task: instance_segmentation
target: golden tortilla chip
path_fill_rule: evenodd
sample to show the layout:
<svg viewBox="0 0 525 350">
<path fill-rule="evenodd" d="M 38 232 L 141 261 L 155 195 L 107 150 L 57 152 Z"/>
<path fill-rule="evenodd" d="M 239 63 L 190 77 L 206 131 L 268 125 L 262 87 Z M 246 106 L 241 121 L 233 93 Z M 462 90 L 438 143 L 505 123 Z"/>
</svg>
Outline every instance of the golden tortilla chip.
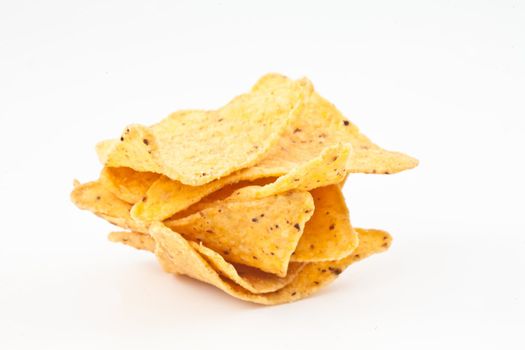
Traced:
<svg viewBox="0 0 525 350">
<path fill-rule="evenodd" d="M 213 250 L 206 247 L 201 243 L 191 242 L 189 243 L 220 275 L 229 279 L 245 289 L 255 294 L 272 292 L 282 288 L 293 280 L 299 273 L 306 264 L 300 263 L 290 263 L 286 277 L 280 277 L 273 274 L 267 273 L 252 267 L 238 264 L 234 265 L 228 262 L 219 254 Z"/>
<path fill-rule="evenodd" d="M 78 208 L 91 211 L 97 214 L 101 214 L 118 217 L 129 217 L 129 213 L 131 206 L 130 204 L 121 200 L 103 186 L 97 181 L 77 185 L 71 193 L 71 198 Z"/>
<path fill-rule="evenodd" d="M 149 234 L 145 233 L 131 231 L 126 231 L 124 232 L 111 232 L 108 237 L 110 241 L 122 243 L 140 250 L 154 252 L 155 248 L 155 242 L 153 238 Z"/>
<path fill-rule="evenodd" d="M 310 220 L 306 223 L 304 232 L 290 261 L 303 262 L 314 262 L 339 260 L 349 255 L 355 250 L 359 243 L 357 234 L 351 225 L 348 212 L 342 192 L 337 185 L 331 185 L 326 187 L 322 187 L 311 191 L 314 200 L 315 210 L 313 215 Z"/>
<path fill-rule="evenodd" d="M 311 190 L 311 194 L 314 200 L 314 205 L 315 209 L 312 217 L 306 222 L 303 234 L 300 239 L 295 251 L 291 257 L 291 261 L 302 262 L 313 262 L 339 260 L 349 255 L 358 246 L 358 237 L 356 232 L 351 226 L 347 207 L 342 193 L 337 184 Z M 192 207 L 194 212 L 208 208 L 214 205 L 213 201 L 204 201 L 196 204 Z M 239 199 L 235 194 L 226 199 L 229 201 L 238 201 Z M 211 230 L 215 230 L 212 226 Z"/>
<path fill-rule="evenodd" d="M 112 216 L 103 214 L 94 213 L 98 216 L 104 219 L 110 223 L 124 229 L 127 229 L 132 231 L 139 232 L 147 234 L 149 225 L 141 222 L 138 222 L 130 218 L 129 216 L 125 218 Z"/>
<path fill-rule="evenodd" d="M 129 212 L 132 205 L 118 198 L 104 187 L 100 182 L 96 181 L 83 184 L 77 184 L 71 194 L 71 198 L 75 205 L 81 209 L 90 211 L 96 215 L 105 219 L 111 223 L 118 226 L 135 231 L 143 232 L 147 232 L 147 225 L 133 220 Z"/>
<path fill-rule="evenodd" d="M 175 231 L 179 232 L 192 241 L 201 241 L 208 247 L 223 255 L 228 261 L 254 267 L 266 272 L 273 273 L 281 277 L 286 276 L 289 261 L 303 232 L 304 226 L 313 214 L 314 206 L 312 196 L 307 192 L 290 192 L 255 200 L 236 201 L 227 199 L 213 203 L 201 211 L 184 218 L 173 220 L 168 220 L 164 223 Z"/>
<path fill-rule="evenodd" d="M 106 166 L 119 167 L 127 167 L 140 171 L 147 171 L 163 174 L 186 185 L 199 186 L 228 175 L 237 170 L 248 167 L 258 162 L 278 140 L 295 115 L 301 112 L 303 96 L 311 93 L 310 86 L 301 80 L 287 86 L 278 87 L 270 93 L 264 92 L 251 92 L 237 97 L 225 106 L 215 111 L 192 110 L 175 112 L 159 123 L 148 128 L 140 125 L 129 126 L 123 134 L 120 142 L 109 148 L 107 141 L 97 150 L 107 152 L 98 156 Z"/>
<path fill-rule="evenodd" d="M 123 167 L 113 168 L 105 166 L 101 173 L 99 180 L 102 185 L 120 199 L 125 201 L 131 204 L 135 204 L 143 199 L 147 191 L 155 181 L 159 178 L 159 174 L 148 172 L 138 172 L 130 168 Z"/>
<path fill-rule="evenodd" d="M 217 201 L 224 200 L 228 198 L 233 199 L 233 193 L 239 189 L 249 186 L 263 186 L 270 183 L 274 182 L 276 178 L 264 178 L 251 181 L 242 181 L 222 187 L 220 190 L 213 192 L 200 200 L 200 201 L 183 210 L 178 212 L 169 218 L 172 219 L 177 219 L 185 217 L 193 214 L 199 211 L 203 210 Z M 133 207 L 132 210 L 133 213 Z"/>
<path fill-rule="evenodd" d="M 235 297 L 243 300 L 261 304 L 270 305 L 290 302 L 301 299 L 315 292 L 332 281 L 348 266 L 354 262 L 388 249 L 392 239 L 388 233 L 376 230 L 365 230 L 357 229 L 360 236 L 360 244 L 353 254 L 344 259 L 333 262 L 308 263 L 293 281 L 283 288 L 271 293 L 261 294 L 254 294 L 230 281 L 222 278 L 206 261 L 201 255 L 197 253 L 183 237 L 160 223 L 153 223 L 151 227 L 151 233 L 157 243 L 155 253 L 161 265 L 166 272 L 185 275 L 210 284 L 214 285 L 225 292 Z"/>
<path fill-rule="evenodd" d="M 250 180 L 243 177 L 241 173 L 237 173 L 201 186 L 189 186 L 162 176 L 152 184 L 143 198 L 133 206 L 131 213 L 132 217 L 141 221 L 161 221 L 170 217 L 179 212 L 188 208 L 202 199 L 223 188 L 232 184 L 235 184 L 242 180 Z"/>
<path fill-rule="evenodd" d="M 266 179 L 271 176 L 281 175 L 277 169 L 266 169 L 249 168 L 226 177 L 201 186 L 188 186 L 164 177 L 159 178 L 149 189 L 144 199 L 133 206 L 131 213 L 132 217 L 140 221 L 162 221 L 198 202 L 206 196 L 228 185 L 237 183 L 242 180 L 249 180 Z M 307 191 L 311 189 L 341 182 L 346 174 L 345 168 L 351 153 L 351 146 L 339 144 L 325 149 L 319 156 L 293 169 L 288 173 L 280 177 L 275 181 L 264 186 L 252 186 L 240 189 L 236 195 L 239 199 L 244 198 L 260 198 L 296 189 Z"/>
<path fill-rule="evenodd" d="M 116 148 L 119 143 L 119 140 L 111 139 L 107 140 L 104 140 L 96 144 L 96 152 L 100 163 L 105 164 L 107 160 L 107 156 L 111 153 L 112 150 Z"/>
<path fill-rule="evenodd" d="M 319 156 L 293 169 L 285 175 L 281 176 L 274 182 L 264 186 L 251 186 L 240 189 L 234 194 L 238 198 L 260 198 L 275 194 L 297 189 L 297 190 L 308 191 L 316 188 L 339 183 L 345 179 L 347 163 L 351 152 L 351 148 L 350 144 L 345 145 L 341 144 L 337 144 L 323 150 Z"/>
<path fill-rule="evenodd" d="M 290 263 L 287 276 L 282 278 L 275 275 L 263 272 L 257 269 L 242 265 L 234 265 L 228 262 L 219 254 L 201 244 L 195 242 L 189 241 L 191 247 L 201 255 L 220 275 L 229 279 L 245 289 L 255 294 L 272 292 L 281 288 L 290 283 L 298 274 L 305 265 L 302 263 Z M 155 241 L 150 235 L 137 232 L 113 232 L 109 234 L 109 239 L 114 242 L 118 242 L 139 249 L 154 252 L 155 248 Z"/>
<path fill-rule="evenodd" d="M 403 153 L 388 151 L 376 145 L 360 132 L 356 125 L 347 120 L 337 109 L 334 105 L 314 91 L 305 100 L 305 104 L 300 117 L 296 119 L 265 158 L 257 165 L 263 167 L 281 166 L 290 162 L 295 164 L 311 159 L 313 155 L 318 154 L 325 148 L 336 143 L 351 143 L 354 151 L 351 156 L 348 171 L 354 173 L 367 173 L 390 174 L 413 168 L 419 164 L 417 160 Z M 294 83 L 294 81 L 284 76 L 277 74 L 268 74 L 260 79 L 251 90 L 254 91 L 265 91 L 270 93 L 276 90 L 282 90 Z"/>
<path fill-rule="evenodd" d="M 336 172 L 336 179 L 340 178 L 343 183 L 348 172 L 380 173 L 389 174 L 412 168 L 418 164 L 417 160 L 401 153 L 384 150 L 371 142 L 367 137 L 360 133 L 356 126 L 344 118 L 333 105 L 314 92 L 305 98 L 305 105 L 300 114 L 295 118 L 279 140 L 256 165 L 210 183 L 203 187 L 190 187 L 165 179 L 155 184 L 147 196 L 150 202 L 146 204 L 138 203 L 132 212 L 133 217 L 144 221 L 163 220 L 184 209 L 222 187 L 243 180 L 251 180 L 267 177 L 281 176 L 291 172 L 303 172 L 310 171 L 318 159 L 326 149 L 341 147 L 341 143 L 350 143 L 353 151 L 349 154 L 344 175 Z M 277 90 L 290 89 L 296 82 L 277 74 L 270 74 L 260 79 L 252 91 L 265 91 L 271 93 Z M 279 183 L 264 190 L 277 194 L 280 186 L 285 187 L 296 178 L 292 174 L 288 177 L 280 179 Z M 307 180 L 311 188 L 325 186 L 332 183 L 327 182 L 317 185 Z M 169 200 L 159 200 L 160 195 Z M 322 173 L 320 166 L 317 171 Z"/>
</svg>

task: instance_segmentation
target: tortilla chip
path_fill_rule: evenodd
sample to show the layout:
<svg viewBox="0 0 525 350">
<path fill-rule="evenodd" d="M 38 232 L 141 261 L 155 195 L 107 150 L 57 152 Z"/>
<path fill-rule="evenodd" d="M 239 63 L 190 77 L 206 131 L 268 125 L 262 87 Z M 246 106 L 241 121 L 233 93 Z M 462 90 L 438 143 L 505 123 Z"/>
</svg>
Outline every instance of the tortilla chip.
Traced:
<svg viewBox="0 0 525 350">
<path fill-rule="evenodd" d="M 230 103 L 216 111 L 207 111 L 193 110 L 176 112 L 157 124 L 150 127 L 135 125 L 129 126 L 121 137 L 121 141 L 111 147 L 102 146 L 97 149 L 107 151 L 99 156 L 106 166 L 119 167 L 127 167 L 140 171 L 148 171 L 163 174 L 186 185 L 199 186 L 228 175 L 237 170 L 251 166 L 264 157 L 296 115 L 301 112 L 303 96 L 311 93 L 311 85 L 298 81 L 286 86 L 278 87 L 270 93 L 264 92 L 250 92 L 235 98 Z"/>
<path fill-rule="evenodd" d="M 356 250 L 346 258 L 338 261 L 313 263 L 308 264 L 291 283 L 276 292 L 260 295 L 250 295 L 242 299 L 266 305 L 284 303 L 304 298 L 314 293 L 334 280 L 350 265 L 371 255 L 385 251 L 388 249 L 391 243 L 391 236 L 386 232 L 378 230 L 370 230 L 356 229 L 359 234 L 360 244 Z M 240 288 L 236 288 L 237 293 Z"/>
<path fill-rule="evenodd" d="M 130 218 L 129 216 L 124 218 L 120 217 L 116 217 L 108 215 L 102 214 L 98 214 L 95 212 L 96 215 L 104 219 L 110 223 L 124 229 L 147 234 L 149 232 L 148 230 L 149 224 L 141 223 L 143 222 L 138 222 Z"/>
<path fill-rule="evenodd" d="M 228 199 L 212 203 L 203 210 L 184 218 L 173 220 L 168 220 L 164 223 L 175 231 L 179 232 L 192 241 L 201 241 L 208 247 L 225 256 L 228 261 L 254 267 L 266 272 L 273 273 L 281 277 L 286 276 L 288 266 L 291 254 L 295 251 L 298 242 L 303 232 L 304 226 L 313 214 L 314 206 L 312 196 L 307 192 L 290 192 L 255 200 L 247 200 L 237 201 Z"/>
<path fill-rule="evenodd" d="M 345 145 L 341 144 L 337 144 L 323 150 L 319 156 L 295 168 L 272 183 L 264 186 L 251 186 L 240 189 L 234 194 L 239 198 L 260 198 L 275 194 L 297 189 L 297 190 L 308 191 L 316 188 L 339 183 L 345 179 L 347 163 L 351 152 L 351 148 L 350 144 Z"/>
<path fill-rule="evenodd" d="M 96 144 L 96 152 L 100 163 L 104 164 L 108 161 L 107 160 L 108 155 L 112 152 L 112 150 L 116 148 L 119 143 L 119 140 L 109 139 L 111 140 L 104 140 Z"/>
<path fill-rule="evenodd" d="M 126 231 L 124 232 L 111 232 L 108 237 L 109 240 L 113 242 L 118 242 L 136 248 L 136 249 L 154 252 L 155 248 L 155 242 L 153 238 L 147 233 L 133 232 Z"/>
<path fill-rule="evenodd" d="M 132 217 L 141 221 L 161 221 L 168 218 L 198 202 L 205 197 L 231 184 L 235 184 L 244 179 L 241 173 L 236 173 L 226 177 L 201 186 L 189 186 L 162 176 L 152 184 L 143 198 L 133 206 L 131 213 Z"/>
<path fill-rule="evenodd" d="M 300 239 L 295 251 L 292 255 L 291 261 L 302 262 L 313 262 L 339 260 L 351 254 L 358 244 L 358 237 L 356 232 L 351 226 L 347 207 L 342 193 L 337 184 L 311 190 L 311 194 L 314 200 L 314 205 L 315 209 L 312 217 L 306 223 L 303 234 Z M 211 201 L 204 201 L 194 205 L 195 211 L 203 210 L 215 204 Z M 229 201 L 237 201 L 243 199 L 233 195 L 226 199 Z M 255 186 L 243 188 L 250 189 Z M 212 226 L 211 230 L 215 230 Z"/>
<path fill-rule="evenodd" d="M 146 204 L 138 203 L 132 213 L 133 217 L 144 221 L 163 220 L 188 207 L 213 192 L 227 185 L 243 180 L 252 180 L 260 178 L 280 176 L 295 172 L 303 175 L 314 167 L 317 159 L 328 149 L 340 147 L 342 143 L 352 145 L 352 151 L 348 156 L 349 160 L 346 164 L 344 175 L 336 172 L 334 177 L 343 183 L 348 172 L 380 173 L 389 174 L 412 168 L 418 164 L 417 160 L 404 154 L 385 150 L 372 143 L 367 137 L 360 133 L 356 126 L 344 118 L 332 104 L 314 92 L 305 98 L 305 106 L 288 127 L 280 139 L 256 165 L 215 181 L 204 187 L 191 187 L 164 179 L 153 186 L 147 196 L 150 202 Z M 265 91 L 269 93 L 290 88 L 297 82 L 277 74 L 269 74 L 260 79 L 252 91 Z M 287 188 L 296 177 L 292 174 L 288 177 L 280 180 L 278 184 L 267 188 L 263 192 L 278 193 L 281 187 Z M 307 184 L 314 188 L 328 185 L 335 182 L 327 181 L 318 185 L 307 179 Z M 160 195 L 169 200 L 159 200 Z M 318 171 L 323 172 L 319 166 Z"/>
<path fill-rule="evenodd" d="M 223 279 L 189 243 L 177 232 L 172 231 L 161 223 L 153 223 L 151 227 L 151 233 L 157 243 L 155 253 L 161 265 L 166 272 L 185 275 L 213 285 L 236 298 L 261 304 L 270 305 L 290 302 L 301 299 L 315 292 L 332 281 L 349 265 L 370 255 L 384 251 L 390 246 L 391 238 L 388 233 L 376 230 L 357 230 L 360 235 L 360 245 L 353 254 L 344 259 L 333 262 L 310 263 L 305 266 L 294 280 L 283 288 L 271 293 L 261 294 L 254 294 L 230 281 Z"/>
<path fill-rule="evenodd" d="M 263 272 L 255 268 L 243 265 L 236 264 L 235 266 L 228 262 L 219 254 L 213 250 L 206 247 L 202 243 L 190 242 L 190 244 L 220 275 L 229 279 L 245 289 L 255 294 L 272 292 L 282 288 L 294 279 L 305 265 L 301 263 L 290 263 L 286 277 L 279 277 L 273 274 Z"/>
<path fill-rule="evenodd" d="M 198 202 L 203 198 L 228 185 L 237 183 L 242 180 L 249 180 L 266 179 L 271 176 L 281 175 L 277 169 L 261 169 L 256 167 L 244 170 L 202 186 L 188 186 L 164 177 L 159 178 L 149 189 L 144 199 L 133 206 L 131 213 L 132 217 L 141 221 L 162 221 Z M 236 195 L 239 199 L 244 198 L 248 199 L 259 198 L 285 192 L 294 189 L 298 189 L 307 191 L 314 188 L 325 186 L 343 181 L 346 174 L 345 168 L 351 153 L 350 145 L 337 144 L 326 149 L 317 157 L 293 169 L 288 173 L 278 178 L 275 182 L 262 186 L 252 186 L 241 189 Z"/>
<path fill-rule="evenodd" d="M 148 172 L 138 172 L 130 168 L 122 167 L 117 168 L 105 167 L 104 168 L 101 173 L 99 180 L 102 185 L 120 199 L 125 201 L 131 204 L 135 204 L 143 199 L 147 191 L 155 181 L 159 178 L 159 174 Z"/>
<path fill-rule="evenodd" d="M 295 119 L 278 143 L 258 165 L 262 167 L 274 167 L 289 163 L 297 164 L 312 158 L 312 155 L 318 154 L 325 148 L 336 143 L 351 143 L 354 151 L 351 156 L 348 171 L 352 173 L 367 173 L 390 174 L 413 168 L 419 164 L 417 160 L 403 153 L 388 151 L 376 145 L 360 132 L 356 125 L 347 120 L 334 105 L 314 91 L 305 101 L 305 105 L 300 117 Z M 265 91 L 269 93 L 290 86 L 294 81 L 284 76 L 277 74 L 268 74 L 260 79 L 251 90 L 257 92 Z"/>
<path fill-rule="evenodd" d="M 211 193 L 202 199 L 198 202 L 183 210 L 178 212 L 169 218 L 172 219 L 176 219 L 185 217 L 193 214 L 206 208 L 216 201 L 224 200 L 228 198 L 233 199 L 232 195 L 236 191 L 244 187 L 251 186 L 263 186 L 270 183 L 274 182 L 276 178 L 264 178 L 251 181 L 242 181 L 222 187 L 221 189 Z M 133 213 L 133 207 L 132 210 Z"/>
<path fill-rule="evenodd" d="M 147 225 L 132 219 L 129 212 L 131 207 L 130 204 L 118 198 L 112 193 L 107 190 L 100 182 L 96 181 L 83 184 L 77 184 L 71 194 L 71 198 L 75 205 L 81 209 L 90 211 L 96 215 L 105 219 L 113 224 L 123 228 L 141 232 L 147 232 Z"/>
<path fill-rule="evenodd" d="M 305 265 L 302 263 L 290 263 L 287 276 L 283 278 L 263 272 L 257 269 L 242 265 L 234 265 L 228 262 L 218 253 L 206 247 L 202 244 L 190 241 L 190 244 L 220 275 L 229 279 L 245 289 L 255 294 L 271 292 L 280 289 L 291 282 L 295 278 Z M 150 235 L 137 232 L 113 232 L 109 234 L 109 239 L 114 242 L 118 242 L 139 249 L 154 252 L 155 248 L 155 241 Z"/>
<path fill-rule="evenodd" d="M 291 261 L 304 262 L 314 262 L 340 260 L 351 254 L 355 250 L 359 243 L 357 234 L 350 224 L 349 215 L 342 192 L 337 185 L 332 185 L 316 189 L 311 192 L 314 200 L 315 210 L 311 219 L 307 222 L 302 236 L 294 253 L 291 258 Z"/>
<path fill-rule="evenodd" d="M 84 210 L 88 210 L 95 213 L 118 217 L 129 217 L 129 213 L 131 206 L 130 204 L 121 200 L 103 186 L 97 181 L 77 185 L 71 193 L 71 198 L 77 207 Z"/>
</svg>

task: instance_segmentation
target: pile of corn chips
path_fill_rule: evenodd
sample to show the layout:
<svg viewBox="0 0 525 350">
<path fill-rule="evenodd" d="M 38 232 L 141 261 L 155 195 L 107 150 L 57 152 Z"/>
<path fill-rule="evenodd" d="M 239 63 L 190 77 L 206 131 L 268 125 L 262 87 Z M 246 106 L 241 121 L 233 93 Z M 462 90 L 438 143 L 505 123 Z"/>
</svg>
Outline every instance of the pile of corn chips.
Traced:
<svg viewBox="0 0 525 350">
<path fill-rule="evenodd" d="M 391 174 L 415 167 L 419 161 L 404 154 L 385 150 L 371 142 L 329 102 L 319 95 L 308 79 L 292 80 L 279 74 L 270 74 L 261 78 L 249 92 L 235 98 L 222 108 L 215 110 L 186 110 L 175 112 L 159 123 L 148 127 L 136 124 L 128 126 L 119 138 L 103 141 L 97 145 L 97 153 L 104 167 L 98 180 L 83 184 L 76 182 L 71 198 L 78 207 L 92 212 L 125 230 L 110 233 L 109 240 L 154 253 L 163 269 L 170 273 L 186 275 L 213 285 L 236 298 L 262 304 L 276 304 L 294 301 L 310 295 L 333 280 L 352 263 L 387 249 L 392 241 L 390 235 L 384 231 L 352 228 L 341 189 L 349 173 Z"/>
</svg>

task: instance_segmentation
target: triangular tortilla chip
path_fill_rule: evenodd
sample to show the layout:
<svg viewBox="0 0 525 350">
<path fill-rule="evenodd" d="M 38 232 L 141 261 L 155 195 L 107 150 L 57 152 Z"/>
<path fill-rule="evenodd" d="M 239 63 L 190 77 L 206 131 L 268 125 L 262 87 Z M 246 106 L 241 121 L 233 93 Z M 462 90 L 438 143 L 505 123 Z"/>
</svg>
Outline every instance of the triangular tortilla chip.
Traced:
<svg viewBox="0 0 525 350">
<path fill-rule="evenodd" d="M 94 213 L 124 218 L 129 217 L 129 213 L 131 206 L 130 204 L 121 200 L 103 186 L 97 181 L 76 185 L 71 194 L 71 198 L 77 207 L 84 210 L 88 210 Z"/>
<path fill-rule="evenodd" d="M 376 145 L 360 132 L 356 125 L 347 120 L 334 105 L 314 91 L 305 100 L 305 105 L 300 118 L 296 118 L 292 124 L 268 154 L 257 166 L 266 168 L 279 167 L 290 163 L 295 164 L 311 159 L 313 155 L 318 154 L 325 148 L 336 143 L 351 143 L 354 151 L 351 156 L 348 171 L 352 173 L 367 173 L 390 174 L 413 168 L 419 164 L 417 160 L 403 153 L 388 151 Z M 284 89 L 294 84 L 293 80 L 278 74 L 268 74 L 260 79 L 251 90 L 254 91 L 265 91 L 270 93 Z"/>
<path fill-rule="evenodd" d="M 245 178 L 241 173 L 237 173 L 201 186 L 189 186 L 162 176 L 156 181 L 152 185 L 141 200 L 134 205 L 131 211 L 131 215 L 136 219 L 142 221 L 161 221 L 170 217 L 188 208 L 202 199 L 227 186 L 244 181 L 260 179 L 258 177 L 250 178 Z"/>
<path fill-rule="evenodd" d="M 306 264 L 301 263 L 290 263 L 286 277 L 279 277 L 275 275 L 263 272 L 257 269 L 238 264 L 234 265 L 228 262 L 218 253 L 206 247 L 202 244 L 190 241 L 190 245 L 194 249 L 221 275 L 229 279 L 245 289 L 255 294 L 272 292 L 282 288 L 293 280 L 299 273 Z M 109 234 L 109 239 L 114 242 L 118 242 L 139 249 L 154 252 L 155 248 L 155 241 L 150 235 L 137 232 L 113 232 Z"/>
<path fill-rule="evenodd" d="M 280 174 L 268 171 L 256 172 L 250 168 L 202 186 L 188 186 L 164 177 L 159 178 L 148 190 L 144 199 L 133 206 L 131 216 L 140 221 L 162 221 L 185 209 L 214 192 L 230 184 L 237 183 L 242 180 L 250 180 L 263 179 Z M 264 186 L 256 186 L 243 188 L 236 195 L 239 199 L 244 198 L 248 199 L 265 197 L 295 189 L 308 190 L 341 182 L 346 174 L 345 168 L 351 153 L 351 146 L 339 144 L 326 149 L 318 156 L 303 164 L 299 165 L 288 173 L 280 177 L 275 181 Z"/>
<path fill-rule="evenodd" d="M 322 187 L 311 191 L 314 200 L 315 210 L 313 215 L 310 220 L 306 223 L 304 232 L 290 261 L 305 262 L 314 262 L 339 260 L 351 254 L 359 244 L 358 235 L 351 226 L 348 212 L 342 192 L 337 185 L 331 185 L 326 187 Z"/>
<path fill-rule="evenodd" d="M 81 209 L 90 211 L 96 215 L 105 219 L 111 223 L 118 226 L 135 231 L 143 232 L 147 232 L 147 225 L 132 219 L 130 215 L 130 204 L 118 198 L 104 187 L 100 182 L 95 181 L 82 184 L 77 183 L 71 194 L 71 198 L 75 205 Z"/>
<path fill-rule="evenodd" d="M 150 127 L 132 125 L 127 128 L 121 137 L 121 141 L 110 146 L 110 142 L 106 141 L 98 148 L 100 158 L 106 166 L 117 167 L 127 167 L 140 171 L 148 171 L 165 175 L 186 185 L 199 186 L 228 175 L 236 171 L 253 165 L 265 156 L 297 114 L 301 113 L 303 97 L 311 92 L 311 84 L 305 81 L 298 81 L 286 86 L 278 87 L 270 93 L 265 91 L 258 92 L 253 91 L 237 97 L 225 106 L 215 111 L 188 110 L 176 112 L 157 124 Z"/>
<path fill-rule="evenodd" d="M 253 166 L 208 184 L 203 187 L 189 187 L 177 182 L 172 182 L 167 179 L 158 182 L 150 189 L 151 193 L 147 195 L 149 202 L 136 204 L 132 214 L 135 218 L 145 221 L 163 220 L 184 209 L 209 194 L 227 185 L 243 180 L 253 180 L 259 178 L 281 176 L 291 172 L 303 173 L 312 169 L 312 162 L 328 148 L 350 143 L 352 149 L 344 173 L 338 172 L 337 177 L 343 183 L 348 172 L 357 172 L 390 174 L 415 167 L 419 163 L 416 159 L 401 153 L 384 150 L 371 142 L 367 137 L 360 133 L 356 126 L 344 118 L 334 106 L 315 92 L 305 97 L 305 104 L 299 115 L 295 118 L 278 141 L 268 152 L 263 159 Z M 272 93 L 292 88 L 296 82 L 281 75 L 269 74 L 260 79 L 252 90 L 262 92 Z M 291 175 L 258 195 L 266 193 L 278 193 L 279 187 L 287 184 L 297 178 Z M 328 182 L 317 185 L 309 180 L 310 189 L 332 184 Z M 170 200 L 160 200 L 161 195 Z M 317 168 L 319 172 L 325 169 Z"/>
<path fill-rule="evenodd" d="M 108 190 L 120 199 L 132 204 L 134 204 L 142 200 L 153 183 L 159 178 L 159 174 L 148 172 L 138 172 L 130 168 L 122 167 L 113 168 L 111 167 L 104 167 L 100 175 L 99 182 Z"/>
<path fill-rule="evenodd" d="M 190 242 L 191 246 L 204 257 L 207 262 L 221 275 L 231 280 L 245 289 L 255 294 L 272 292 L 282 288 L 293 280 L 299 273 L 306 264 L 301 263 L 290 263 L 285 277 L 280 277 L 273 274 L 267 273 L 255 268 L 238 264 L 234 265 L 228 262 L 219 254 L 213 250 L 195 242 Z"/>
<path fill-rule="evenodd" d="M 146 250 L 144 251 L 154 252 L 155 248 L 155 242 L 153 238 L 149 234 L 145 233 L 138 232 L 132 231 L 126 231 L 122 232 L 111 232 L 108 237 L 109 241 L 122 243 L 140 250 Z"/>
<path fill-rule="evenodd" d="M 262 198 L 271 195 L 297 189 L 297 190 L 308 191 L 316 188 L 339 183 L 345 179 L 347 163 L 351 153 L 351 145 L 338 144 L 324 149 L 319 156 L 293 169 L 285 175 L 278 178 L 275 182 L 262 186 L 251 186 L 240 189 L 234 194 L 238 198 Z"/>
<path fill-rule="evenodd" d="M 170 228 L 182 234 L 190 240 L 195 241 L 201 241 L 208 247 L 225 256 L 228 261 L 254 267 L 266 272 L 273 273 L 282 277 L 286 276 L 289 261 L 303 232 L 304 226 L 312 215 L 314 208 L 312 196 L 307 192 L 288 192 L 260 199 L 237 201 L 228 199 L 212 203 L 204 209 L 190 216 L 174 220 L 168 220 L 164 223 Z"/>
<path fill-rule="evenodd" d="M 311 191 L 314 202 L 315 209 L 312 217 L 306 222 L 303 234 L 300 239 L 295 251 L 291 257 L 291 261 L 302 262 L 313 262 L 339 260 L 349 255 L 358 246 L 358 238 L 357 234 L 350 224 L 349 213 L 342 192 L 337 184 L 318 188 Z M 215 204 L 213 201 L 205 201 L 195 204 L 192 208 L 193 212 L 204 210 Z M 226 199 L 229 201 L 235 201 L 244 200 L 235 193 Z M 253 189 L 257 193 L 257 186 L 249 186 L 240 190 Z M 214 230 L 213 226 L 209 229 Z"/>
<path fill-rule="evenodd" d="M 315 292 L 332 281 L 349 265 L 370 255 L 384 251 L 389 247 L 391 240 L 390 235 L 384 231 L 356 229 L 360 235 L 360 244 L 353 254 L 344 259 L 333 262 L 310 263 L 305 266 L 294 280 L 283 288 L 271 293 L 261 294 L 254 294 L 230 281 L 222 278 L 198 252 L 179 234 L 160 223 L 153 223 L 151 227 L 151 233 L 157 243 L 155 253 L 161 265 L 166 272 L 185 275 L 210 284 L 237 298 L 256 303 L 268 305 L 286 303 L 301 299 Z"/>
</svg>

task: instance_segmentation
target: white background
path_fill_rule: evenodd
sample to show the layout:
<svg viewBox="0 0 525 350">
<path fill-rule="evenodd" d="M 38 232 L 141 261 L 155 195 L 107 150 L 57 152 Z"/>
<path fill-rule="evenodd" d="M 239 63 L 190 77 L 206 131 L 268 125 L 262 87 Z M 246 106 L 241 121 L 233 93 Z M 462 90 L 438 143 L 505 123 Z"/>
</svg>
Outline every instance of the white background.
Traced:
<svg viewBox="0 0 525 350">
<path fill-rule="evenodd" d="M 525 114 L 525 3 L 521 1 L 322 1 L 206 2 L 174 1 L 0 1 L 0 9 L 0 295 L 0 349 L 184 349 L 204 346 L 229 349 L 332 348 L 364 349 L 373 348 L 406 349 L 480 348 L 525 349 L 525 192 L 524 188 Z M 296 78 L 305 75 L 374 141 L 387 148 L 404 151 L 422 160 L 418 169 L 393 176 L 352 175 L 345 190 L 354 225 L 389 230 L 395 238 L 392 250 L 353 266 L 328 288 L 307 300 L 283 306 L 262 307 L 238 301 L 207 285 L 163 273 L 152 256 L 105 240 L 112 226 L 70 204 L 69 195 L 74 177 L 86 182 L 97 177 L 100 168 L 93 148 L 97 141 L 118 136 L 127 123 L 154 123 L 177 108 L 216 108 L 247 89 L 263 74 L 274 71 Z"/>
</svg>

